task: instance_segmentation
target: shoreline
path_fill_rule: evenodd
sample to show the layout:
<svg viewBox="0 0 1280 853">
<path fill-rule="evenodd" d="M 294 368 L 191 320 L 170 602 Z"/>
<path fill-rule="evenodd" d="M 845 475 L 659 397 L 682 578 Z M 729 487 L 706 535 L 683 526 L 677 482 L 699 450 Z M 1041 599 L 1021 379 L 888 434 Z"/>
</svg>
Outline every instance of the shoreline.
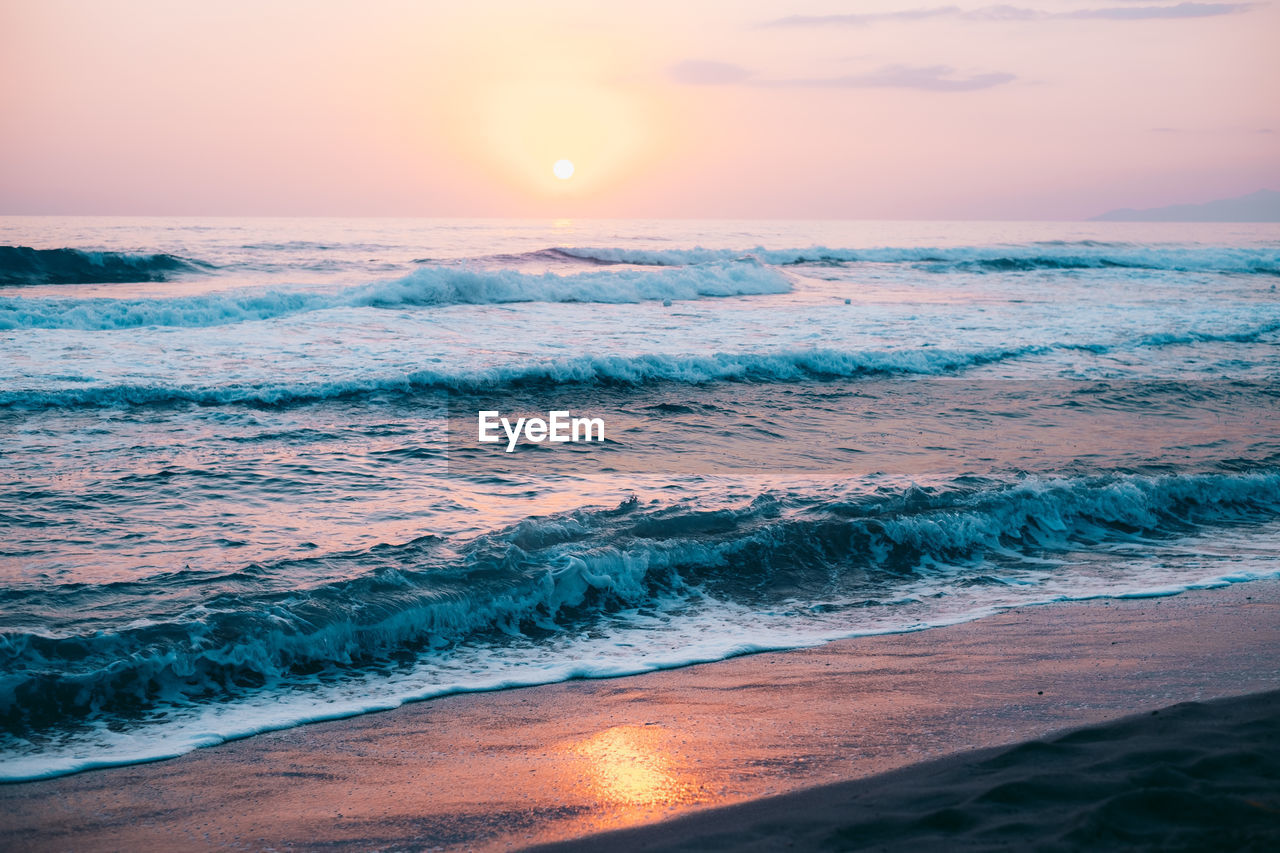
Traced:
<svg viewBox="0 0 1280 853">
<path fill-rule="evenodd" d="M 1183 702 L 1257 693 L 1280 688 L 1280 581 L 1260 580 L 1158 598 L 1098 599 L 1022 607 L 952 626 L 843 640 L 800 650 L 762 653 L 646 674 L 441 697 L 387 711 L 260 734 L 170 759 L 0 786 L 0 841 L 18 839 L 25 850 L 196 849 L 232 846 L 501 849 L 552 842 L 876 774 L 967 751 L 1012 744 Z"/>
<path fill-rule="evenodd" d="M 327 709 L 319 713 L 263 723 L 253 727 L 200 737 L 197 745 L 185 744 L 166 751 L 161 750 L 135 757 L 86 759 L 70 769 L 49 769 L 22 774 L 0 765 L 0 786 L 52 780 L 87 772 L 117 769 L 177 759 L 201 749 L 215 748 L 241 740 L 317 724 L 343 721 L 371 714 L 384 713 L 422 702 L 431 702 L 454 696 L 495 693 L 551 686 L 578 681 L 613 680 L 716 664 L 742 657 L 803 651 L 834 643 L 877 637 L 926 632 L 988 619 L 1012 611 L 1036 607 L 1173 597 L 1189 593 L 1224 588 L 1244 583 L 1280 582 L 1280 573 L 1268 573 L 1246 579 L 1214 579 L 1183 587 L 1111 594 L 1105 593 L 1004 605 L 997 605 L 949 619 L 897 628 L 882 629 L 784 645 L 740 643 L 732 650 L 720 656 L 701 657 L 674 662 L 663 661 L 644 667 L 601 674 L 559 674 L 555 677 L 504 680 L 493 685 L 452 687 L 417 695 L 394 695 L 384 701 L 356 708 L 338 706 L 339 710 Z"/>
</svg>

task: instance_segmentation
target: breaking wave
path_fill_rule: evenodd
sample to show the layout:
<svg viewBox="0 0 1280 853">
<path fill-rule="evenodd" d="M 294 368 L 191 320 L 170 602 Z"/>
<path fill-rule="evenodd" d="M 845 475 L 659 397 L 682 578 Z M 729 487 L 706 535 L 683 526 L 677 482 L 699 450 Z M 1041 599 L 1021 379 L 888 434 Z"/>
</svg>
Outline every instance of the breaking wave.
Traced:
<svg viewBox="0 0 1280 853">
<path fill-rule="evenodd" d="M 636 386 L 660 382 L 697 384 L 715 382 L 788 382 L 893 375 L 939 375 L 1045 351 L 1041 346 L 973 350 L 913 349 L 878 351 L 792 350 L 763 353 L 717 353 L 705 355 L 644 354 L 629 356 L 581 356 L 479 369 L 426 369 L 403 374 L 323 382 L 201 387 L 121 384 L 54 389 L 0 390 L 0 408 L 35 408 L 157 405 L 189 403 L 201 405 L 238 404 L 274 406 L 384 395 L 407 395 L 432 390 L 475 393 L 559 386 Z"/>
<path fill-rule="evenodd" d="M 132 715 L 192 701 L 225 701 L 247 693 L 403 661 L 466 643 L 503 644 L 517 638 L 607 628 L 608 614 L 676 598 L 695 604 L 704 597 L 752 608 L 794 606 L 797 600 L 894 599 L 910 580 L 944 573 L 948 584 L 1007 584 L 1022 570 L 1048 572 L 1082 550 L 1138 542 L 1146 549 L 1209 526 L 1268 522 L 1280 511 L 1280 473 L 1261 473 L 1142 476 L 1120 474 L 833 496 L 769 492 L 735 508 L 701 509 L 688 503 L 660 507 L 631 500 L 609 510 L 587 509 L 526 521 L 454 546 L 434 537 L 314 558 L 343 567 L 347 579 L 299 589 L 284 581 L 313 560 L 282 561 L 215 578 L 178 571 L 166 583 L 202 587 L 205 604 L 162 618 L 79 634 L 9 630 L 0 646 L 0 731 L 23 737 L 58 722 L 117 714 Z M 95 598 L 120 596 L 128 590 L 72 584 L 59 592 L 61 606 L 92 607 Z"/>
<path fill-rule="evenodd" d="M 725 382 L 780 383 L 892 376 L 938 376 L 956 374 L 967 369 L 1061 351 L 1084 351 L 1095 355 L 1201 343 L 1261 343 L 1280 333 L 1280 323 L 1273 322 L 1238 330 L 1180 330 L 1140 335 L 1130 340 L 1105 343 L 1066 342 L 989 348 L 951 349 L 929 346 L 880 350 L 792 349 L 757 352 L 718 352 L 703 354 L 642 353 L 627 355 L 584 355 L 562 358 L 528 358 L 491 367 L 439 366 L 391 374 L 378 374 L 321 381 L 218 384 L 202 386 L 157 384 L 88 384 L 48 388 L 0 388 L 0 408 L 24 409 L 236 404 L 273 407 L 336 400 L 406 396 L 437 390 L 473 394 L 559 387 L 636 387 L 662 383 L 701 384 Z"/>
<path fill-rule="evenodd" d="M 307 382 L 244 383 L 206 386 L 117 383 L 52 388 L 0 389 L 0 408 L 23 409 L 236 404 L 273 407 L 336 400 L 404 396 L 436 390 L 476 394 L 565 386 L 588 387 L 637 387 L 660 383 L 703 384 L 724 382 L 780 383 L 892 376 L 943 376 L 977 367 L 1066 350 L 1100 354 L 1201 343 L 1260 343 L 1280 332 L 1280 322 L 1243 329 L 1215 331 L 1186 330 L 1141 335 L 1129 341 L 1096 344 L 1071 342 L 973 349 L 950 349 L 927 347 L 880 350 L 793 349 L 759 352 L 720 352 L 701 354 L 644 353 L 631 355 L 585 355 L 555 359 L 533 359 L 490 367 L 434 367 L 401 373 Z"/>
<path fill-rule="evenodd" d="M 1255 248 L 1158 246 L 1090 241 L 1037 243 L 1000 246 L 937 248 L 833 248 L 818 246 L 801 249 L 765 249 L 731 250 L 698 248 L 674 250 L 650 250 L 610 247 L 558 247 L 548 251 L 593 263 L 675 266 L 753 259 L 776 266 L 868 263 L 913 265 L 930 272 L 974 271 L 985 272 L 1122 268 L 1128 269 L 1280 275 L 1280 248 Z"/>
<path fill-rule="evenodd" d="M 112 283 L 163 281 L 174 274 L 208 269 L 207 265 L 168 254 L 136 254 L 100 251 L 88 251 L 70 248 L 38 249 L 22 246 L 0 246 L 0 286 L 24 285 Z"/>
<path fill-rule="evenodd" d="M 149 326 L 205 327 L 272 318 L 325 309 L 370 307 L 381 308 L 534 302 L 632 303 L 651 300 L 676 300 L 786 293 L 792 284 L 784 274 L 752 261 L 656 271 L 617 270 L 563 275 L 523 273 L 511 270 L 483 270 L 464 267 L 432 267 L 419 269 L 400 279 L 325 292 L 258 290 L 229 291 L 182 297 L 135 299 L 94 298 L 40 299 L 0 298 L 0 329 L 62 329 L 103 330 Z"/>
</svg>

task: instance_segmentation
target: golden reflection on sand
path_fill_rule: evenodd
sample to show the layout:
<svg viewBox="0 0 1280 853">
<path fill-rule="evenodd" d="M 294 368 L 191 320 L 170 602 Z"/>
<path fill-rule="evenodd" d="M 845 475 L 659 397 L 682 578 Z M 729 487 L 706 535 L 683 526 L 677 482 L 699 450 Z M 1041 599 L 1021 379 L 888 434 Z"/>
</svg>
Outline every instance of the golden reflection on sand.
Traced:
<svg viewBox="0 0 1280 853">
<path fill-rule="evenodd" d="M 616 726 L 573 744 L 570 751 L 584 764 L 580 779 L 583 795 L 603 807 L 607 813 L 600 815 L 601 822 L 610 825 L 624 825 L 638 819 L 648 812 L 695 804 L 706 799 L 705 789 L 671 749 L 671 734 L 659 726 Z"/>
</svg>

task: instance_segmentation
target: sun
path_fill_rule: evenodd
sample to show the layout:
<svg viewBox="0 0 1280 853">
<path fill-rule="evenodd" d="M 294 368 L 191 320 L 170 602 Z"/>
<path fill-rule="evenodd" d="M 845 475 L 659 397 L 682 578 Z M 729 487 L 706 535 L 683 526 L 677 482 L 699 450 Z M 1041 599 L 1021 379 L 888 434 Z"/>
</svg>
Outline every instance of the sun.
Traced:
<svg viewBox="0 0 1280 853">
<path fill-rule="evenodd" d="M 573 162 L 567 159 L 560 159 L 552 165 L 552 170 L 555 176 L 562 180 L 568 180 L 573 176 L 575 169 Z"/>
</svg>

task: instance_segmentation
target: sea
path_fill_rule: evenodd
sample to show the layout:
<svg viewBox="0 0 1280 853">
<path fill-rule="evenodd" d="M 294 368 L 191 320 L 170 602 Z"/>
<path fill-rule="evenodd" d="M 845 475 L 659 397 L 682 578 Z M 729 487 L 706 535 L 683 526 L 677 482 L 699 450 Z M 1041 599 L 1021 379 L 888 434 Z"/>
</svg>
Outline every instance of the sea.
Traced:
<svg viewBox="0 0 1280 853">
<path fill-rule="evenodd" d="M 1068 600 L 1164 595 L 1280 575 L 1280 224 L 672 221 L 0 217 L 0 781 L 26 780 L 164 758 L 245 736 L 456 693 L 626 675 L 869 634 L 927 630 L 1016 607 Z M 515 421 L 561 411 L 602 421 L 603 441 L 480 443 L 477 417 L 488 410 Z"/>
</svg>

